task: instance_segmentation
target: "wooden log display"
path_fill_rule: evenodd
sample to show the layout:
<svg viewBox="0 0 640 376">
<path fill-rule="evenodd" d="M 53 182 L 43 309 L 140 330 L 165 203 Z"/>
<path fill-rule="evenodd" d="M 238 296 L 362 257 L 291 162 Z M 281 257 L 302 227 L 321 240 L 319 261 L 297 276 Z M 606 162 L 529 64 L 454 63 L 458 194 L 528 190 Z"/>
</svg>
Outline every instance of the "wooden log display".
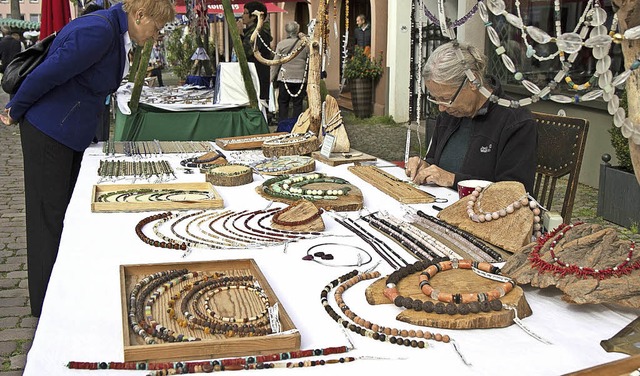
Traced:
<svg viewBox="0 0 640 376">
<path fill-rule="evenodd" d="M 306 174 L 300 175 L 285 175 L 265 181 L 262 185 L 256 187 L 256 192 L 268 200 L 285 203 L 291 205 L 301 199 L 306 199 L 312 201 L 315 206 L 324 210 L 347 211 L 356 211 L 362 209 L 363 205 L 363 196 L 361 190 L 348 182 L 344 183 L 311 182 L 305 185 L 303 190 L 320 190 L 324 191 L 331 190 L 342 190 L 347 191 L 346 194 L 338 195 L 325 195 L 325 197 L 308 195 L 293 195 L 288 197 L 269 193 L 269 185 L 275 181 L 274 179 L 285 179 L 290 177 L 303 176 Z"/>
<path fill-rule="evenodd" d="M 253 173 L 250 167 L 237 164 L 228 164 L 226 165 L 218 166 L 206 169 L 202 169 L 206 177 L 206 181 L 215 186 L 238 186 L 250 183 L 253 181 Z"/>
<path fill-rule="evenodd" d="M 262 147 L 263 154 L 267 157 L 276 157 L 294 155 L 304 155 L 309 154 L 318 149 L 318 140 L 316 136 L 310 133 L 300 134 L 294 134 L 292 133 L 275 139 L 263 142 Z"/>
<path fill-rule="evenodd" d="M 482 312 L 475 314 L 471 313 L 464 315 L 458 313 L 453 315 L 445 314 L 428 313 L 423 311 L 416 311 L 412 309 L 398 308 L 401 312 L 396 316 L 397 320 L 416 325 L 440 328 L 458 329 L 495 328 L 507 327 L 513 324 L 514 311 L 505 309 L 500 311 Z M 470 270 L 454 269 L 436 274 L 431 280 L 431 285 L 434 289 L 454 293 L 485 292 L 496 288 L 501 283 L 478 276 Z M 399 293 L 403 296 L 437 303 L 438 301 L 424 295 L 419 288 L 419 271 L 402 279 L 397 286 Z M 517 286 L 500 300 L 505 304 L 516 307 L 520 319 L 530 316 L 532 312 L 521 288 Z M 393 304 L 388 298 L 383 295 L 387 276 L 376 281 L 366 289 L 365 294 L 368 303 L 372 305 L 385 304 Z"/>
<path fill-rule="evenodd" d="M 517 251 L 526 244 L 530 243 L 534 216 L 531 210 L 523 208 L 496 220 L 489 222 L 479 223 L 472 221 L 467 213 L 467 200 L 461 199 L 444 209 L 438 214 L 438 218 L 506 251 L 513 253 Z M 510 204 L 526 195 L 526 191 L 521 183 L 513 181 L 505 181 L 492 184 L 484 190 L 482 196 L 477 202 L 484 210 L 489 212 L 507 207 Z"/>
<path fill-rule="evenodd" d="M 401 203 L 409 204 L 428 203 L 434 202 L 434 197 L 430 194 L 417 188 L 412 186 L 403 180 L 399 179 L 375 166 L 351 166 L 347 169 L 354 174 Z"/>
<path fill-rule="evenodd" d="M 310 172 L 314 171 L 316 166 L 313 158 L 306 156 L 301 156 L 294 155 L 290 156 L 282 156 L 253 164 L 252 167 L 257 173 L 264 175 L 273 175 L 296 174 Z"/>
</svg>

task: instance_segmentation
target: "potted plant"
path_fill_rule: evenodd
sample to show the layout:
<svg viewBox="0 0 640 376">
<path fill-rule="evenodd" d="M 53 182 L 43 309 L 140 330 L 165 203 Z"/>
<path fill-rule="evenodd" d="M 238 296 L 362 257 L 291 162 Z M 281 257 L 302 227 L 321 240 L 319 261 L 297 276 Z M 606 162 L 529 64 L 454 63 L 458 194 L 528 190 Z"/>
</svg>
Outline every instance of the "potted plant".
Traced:
<svg viewBox="0 0 640 376">
<path fill-rule="evenodd" d="M 383 72 L 382 58 L 382 54 L 372 58 L 366 53 L 363 48 L 356 46 L 352 57 L 346 62 L 343 74 L 348 81 L 351 92 L 354 114 L 358 117 L 363 118 L 372 116 L 373 112 L 373 90 L 374 82 L 380 78 Z"/>
<path fill-rule="evenodd" d="M 640 188 L 633 169 L 629 147 L 629 140 L 622 135 L 620 128 L 613 126 L 609 131 L 618 162 L 618 166 L 613 166 L 609 163 L 611 156 L 607 154 L 602 155 L 603 164 L 601 164 L 600 171 L 597 214 L 606 220 L 628 228 L 640 224 L 640 212 L 637 205 L 640 201 Z M 620 107 L 627 109 L 627 97 L 623 94 L 620 99 Z"/>
</svg>

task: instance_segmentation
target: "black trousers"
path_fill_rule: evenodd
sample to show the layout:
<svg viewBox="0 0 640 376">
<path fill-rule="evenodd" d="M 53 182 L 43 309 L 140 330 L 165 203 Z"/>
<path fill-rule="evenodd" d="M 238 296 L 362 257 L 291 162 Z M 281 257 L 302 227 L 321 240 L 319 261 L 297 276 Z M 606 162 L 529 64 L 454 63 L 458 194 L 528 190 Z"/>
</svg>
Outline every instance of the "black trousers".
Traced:
<svg viewBox="0 0 640 376">
<path fill-rule="evenodd" d="M 301 89 L 302 83 L 287 83 L 285 88 L 285 82 L 278 81 L 278 120 L 280 121 L 289 118 L 289 104 L 292 103 L 292 114 L 291 118 L 296 119 L 296 120 L 303 111 L 303 101 L 306 95 L 306 83 Z M 300 91 L 300 94 L 296 97 L 294 97 L 289 94 L 290 91 L 294 95 Z"/>
<path fill-rule="evenodd" d="M 26 225 L 28 280 L 31 312 L 33 316 L 39 317 L 41 313 L 46 290 L 57 255 L 63 226 L 64 217 L 78 176 L 83 154 L 72 149 L 60 143 L 43 133 L 26 120 L 22 120 L 20 124 L 21 140 L 24 163 L 24 173 Z"/>
</svg>

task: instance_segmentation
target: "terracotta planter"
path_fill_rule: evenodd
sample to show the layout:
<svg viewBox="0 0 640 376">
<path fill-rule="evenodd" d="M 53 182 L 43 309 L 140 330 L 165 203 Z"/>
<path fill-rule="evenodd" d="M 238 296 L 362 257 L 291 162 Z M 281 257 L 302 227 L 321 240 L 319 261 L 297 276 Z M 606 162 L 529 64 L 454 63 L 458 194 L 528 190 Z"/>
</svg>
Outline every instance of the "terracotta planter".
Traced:
<svg viewBox="0 0 640 376">
<path fill-rule="evenodd" d="M 349 81 L 350 86 L 353 109 L 355 116 L 362 118 L 372 117 L 373 111 L 373 79 L 353 79 Z"/>
</svg>

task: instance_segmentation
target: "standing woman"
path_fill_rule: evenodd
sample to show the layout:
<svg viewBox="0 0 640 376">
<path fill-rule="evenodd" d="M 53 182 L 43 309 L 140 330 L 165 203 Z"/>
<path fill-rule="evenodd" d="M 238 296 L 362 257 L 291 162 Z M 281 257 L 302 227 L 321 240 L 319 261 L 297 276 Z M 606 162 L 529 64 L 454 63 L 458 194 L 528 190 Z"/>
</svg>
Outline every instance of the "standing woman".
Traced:
<svg viewBox="0 0 640 376">
<path fill-rule="evenodd" d="M 45 293 L 58 250 L 66 211 L 78 176 L 83 153 L 94 137 L 96 122 L 103 110 L 104 98 L 118 88 L 129 67 L 127 53 L 131 48 L 132 42 L 142 46 L 149 39 L 156 38 L 163 26 L 174 18 L 175 10 L 171 0 L 125 0 L 120 4 L 73 20 L 58 33 L 44 61 L 26 78 L 0 117 L 7 126 L 19 121 L 24 162 L 28 279 L 32 316 L 40 316 Z"/>
<path fill-rule="evenodd" d="M 303 110 L 303 100 L 306 94 L 306 84 L 305 84 L 308 59 L 308 49 L 305 47 L 295 58 L 285 64 L 272 66 L 271 69 L 271 81 L 277 82 L 279 91 L 278 101 L 279 111 L 279 122 L 289 118 L 289 104 L 291 101 L 293 110 L 291 118 L 297 119 Z M 293 21 L 285 25 L 286 38 L 279 42 L 276 48 L 276 54 L 278 58 L 283 58 L 291 53 L 303 43 L 298 37 L 299 25 L 297 22 Z"/>
</svg>

